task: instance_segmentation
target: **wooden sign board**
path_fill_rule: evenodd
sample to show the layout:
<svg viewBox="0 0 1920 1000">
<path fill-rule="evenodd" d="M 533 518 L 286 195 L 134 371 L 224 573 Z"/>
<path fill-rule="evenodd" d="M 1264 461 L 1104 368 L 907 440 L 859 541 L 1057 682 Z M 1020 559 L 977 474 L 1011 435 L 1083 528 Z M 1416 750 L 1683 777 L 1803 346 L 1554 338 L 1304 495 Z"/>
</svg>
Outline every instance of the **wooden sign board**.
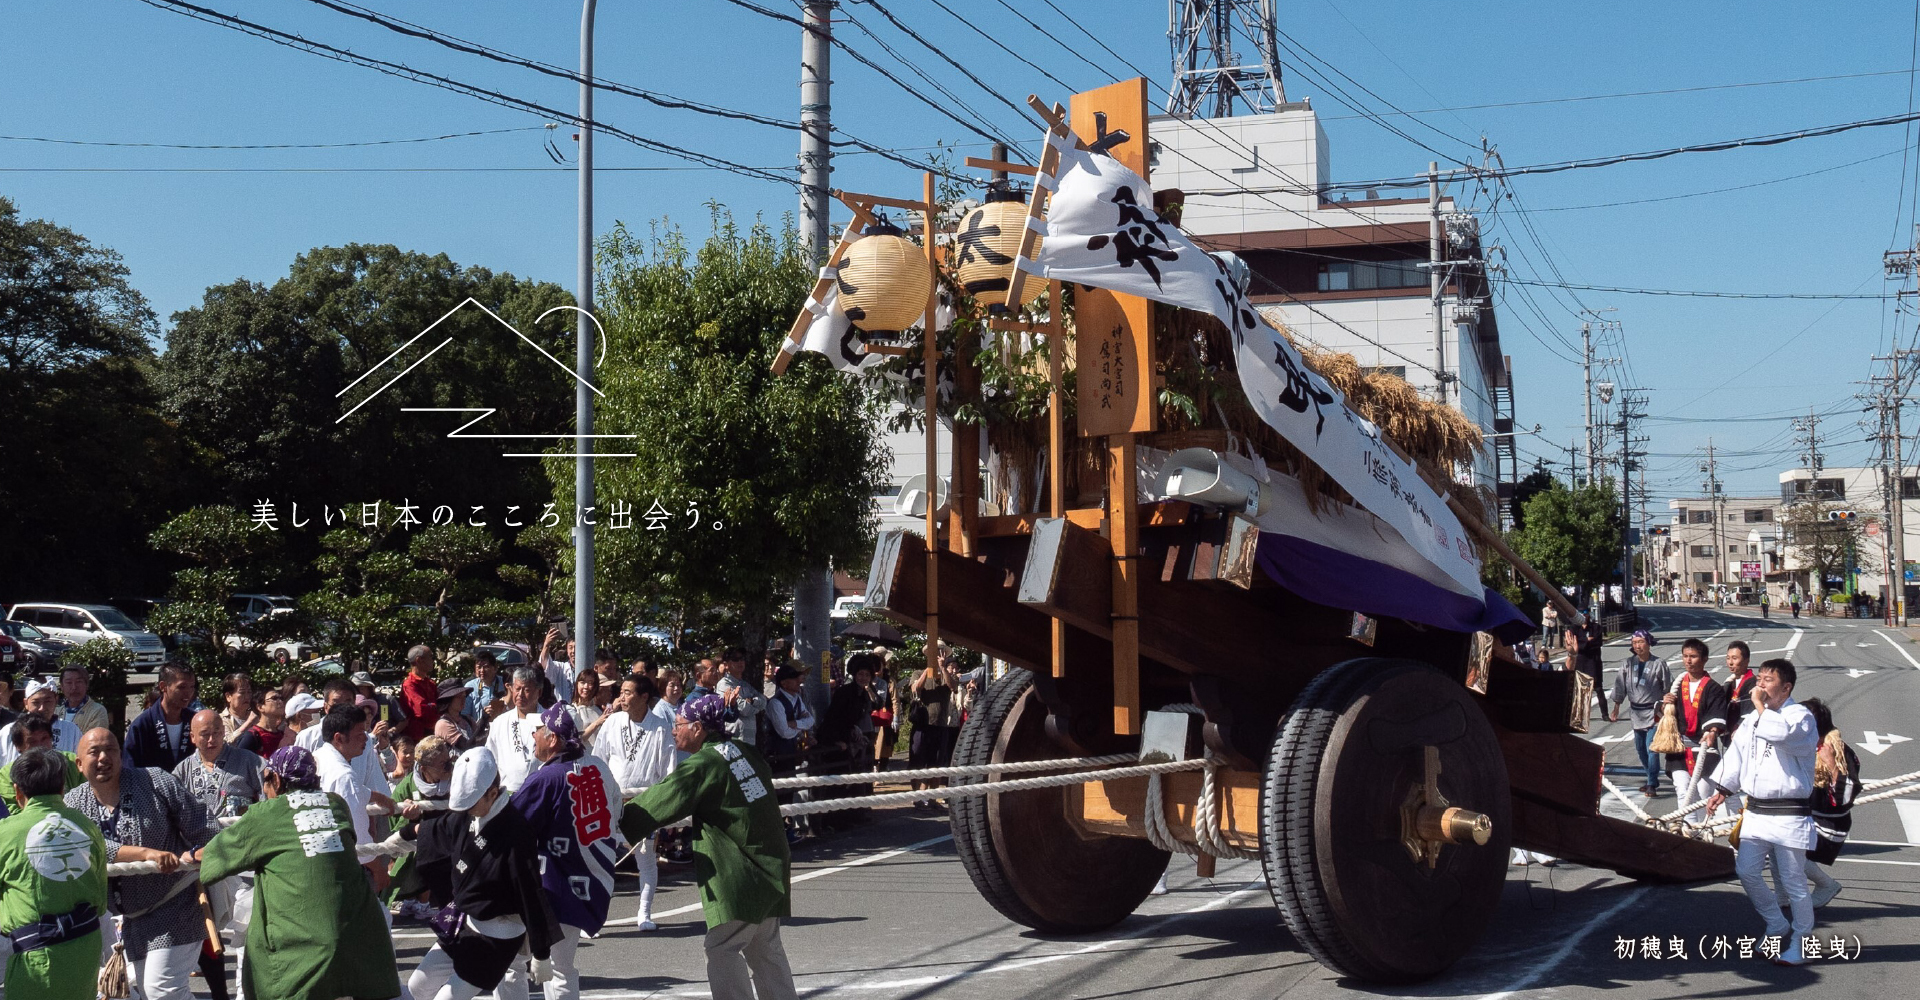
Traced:
<svg viewBox="0 0 1920 1000">
<path fill-rule="evenodd" d="M 1155 371 L 1150 302 L 1142 297 L 1075 287 L 1077 394 L 1077 423 L 1081 437 L 1153 432 L 1157 427 L 1157 407 L 1154 391 Z M 1144 178 L 1149 177 L 1147 83 L 1141 77 L 1072 96 L 1069 125 L 1081 140 L 1090 145 L 1123 131 L 1128 138 L 1108 147 L 1111 155 Z"/>
</svg>

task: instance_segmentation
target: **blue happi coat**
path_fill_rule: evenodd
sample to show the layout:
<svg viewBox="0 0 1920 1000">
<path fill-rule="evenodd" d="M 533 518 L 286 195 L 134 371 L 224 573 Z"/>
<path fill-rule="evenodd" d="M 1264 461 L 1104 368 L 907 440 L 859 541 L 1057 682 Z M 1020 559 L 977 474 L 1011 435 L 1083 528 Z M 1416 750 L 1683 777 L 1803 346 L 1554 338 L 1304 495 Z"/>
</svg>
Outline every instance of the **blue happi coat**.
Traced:
<svg viewBox="0 0 1920 1000">
<path fill-rule="evenodd" d="M 611 768 L 598 757 L 583 753 L 561 754 L 536 769 L 510 798 L 508 807 L 519 813 L 539 850 L 542 883 L 558 921 L 597 935 L 606 920 L 614 884 L 614 871 L 620 835 L 617 824 L 623 800 Z"/>
</svg>

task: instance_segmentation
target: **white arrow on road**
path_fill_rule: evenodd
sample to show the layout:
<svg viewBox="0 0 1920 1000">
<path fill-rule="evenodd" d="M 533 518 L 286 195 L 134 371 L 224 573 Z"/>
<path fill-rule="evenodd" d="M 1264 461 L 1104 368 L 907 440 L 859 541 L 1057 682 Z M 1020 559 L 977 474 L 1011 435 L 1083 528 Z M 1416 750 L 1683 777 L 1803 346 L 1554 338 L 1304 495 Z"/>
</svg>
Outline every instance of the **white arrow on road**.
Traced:
<svg viewBox="0 0 1920 1000">
<path fill-rule="evenodd" d="M 1628 741 L 1633 738 L 1631 734 L 1623 734 L 1618 735 L 1590 738 L 1590 742 L 1603 745 L 1611 743 Z"/>
<path fill-rule="evenodd" d="M 1855 645 L 1858 648 L 1864 648 L 1874 646 L 1878 644 L 1863 642 L 1856 642 Z"/>
<path fill-rule="evenodd" d="M 1825 643 L 1820 643 L 1819 646 L 1821 648 L 1828 648 L 1837 646 L 1837 642 L 1827 642 Z"/>
<path fill-rule="evenodd" d="M 1877 672 L 1871 669 L 1849 668 L 1847 672 L 1850 678 L 1856 679 L 1864 675 Z"/>
<path fill-rule="evenodd" d="M 1888 749 L 1897 744 L 1912 741 L 1913 738 L 1891 734 L 1882 734 L 1871 731 L 1866 731 L 1860 747 L 1877 756 L 1881 755 Z"/>
</svg>

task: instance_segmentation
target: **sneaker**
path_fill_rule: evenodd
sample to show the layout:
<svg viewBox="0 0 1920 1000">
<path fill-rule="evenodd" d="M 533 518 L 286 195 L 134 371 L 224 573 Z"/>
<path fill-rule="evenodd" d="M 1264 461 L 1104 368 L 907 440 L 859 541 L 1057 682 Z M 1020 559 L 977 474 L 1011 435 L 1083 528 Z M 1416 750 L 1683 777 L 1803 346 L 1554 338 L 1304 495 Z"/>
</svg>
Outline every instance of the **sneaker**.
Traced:
<svg viewBox="0 0 1920 1000">
<path fill-rule="evenodd" d="M 1156 884 L 1150 892 L 1151 895 L 1165 895 L 1169 893 L 1166 876 L 1163 872 Z"/>
<path fill-rule="evenodd" d="M 1794 944 L 1785 950 L 1777 957 L 1772 960 L 1774 965 L 1787 966 L 1798 966 L 1807 964 L 1810 960 L 1803 954 L 1800 944 L 1796 939 Z"/>
<path fill-rule="evenodd" d="M 1817 909 L 1825 906 L 1833 900 L 1842 890 L 1843 886 L 1839 882 L 1834 882 L 1829 885 L 1818 888 L 1811 895 L 1812 906 Z"/>
<path fill-rule="evenodd" d="M 652 932 L 658 930 L 658 925 L 653 921 L 644 915 L 640 915 L 636 921 L 638 929 L 643 932 Z"/>
</svg>

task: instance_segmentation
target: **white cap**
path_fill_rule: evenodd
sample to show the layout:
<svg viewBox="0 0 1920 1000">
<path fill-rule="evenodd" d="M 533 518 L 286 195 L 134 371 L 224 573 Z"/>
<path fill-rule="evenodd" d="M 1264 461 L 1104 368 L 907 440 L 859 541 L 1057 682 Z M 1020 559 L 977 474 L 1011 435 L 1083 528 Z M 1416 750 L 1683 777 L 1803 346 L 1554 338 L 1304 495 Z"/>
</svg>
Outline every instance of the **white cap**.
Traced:
<svg viewBox="0 0 1920 1000">
<path fill-rule="evenodd" d="M 285 716 L 292 717 L 310 711 L 318 711 L 324 708 L 323 702 L 308 692 L 300 692 L 292 697 L 287 703 L 285 709 Z"/>
<path fill-rule="evenodd" d="M 455 763 L 452 777 L 448 807 L 453 810 L 460 811 L 472 808 L 494 784 L 498 773 L 496 761 L 491 751 L 484 747 L 477 747 L 461 753 Z"/>
<path fill-rule="evenodd" d="M 42 679 L 33 679 L 28 682 L 24 689 L 24 698 L 30 698 L 42 692 L 52 692 L 57 694 L 59 690 L 58 684 L 52 680 Z"/>
</svg>

